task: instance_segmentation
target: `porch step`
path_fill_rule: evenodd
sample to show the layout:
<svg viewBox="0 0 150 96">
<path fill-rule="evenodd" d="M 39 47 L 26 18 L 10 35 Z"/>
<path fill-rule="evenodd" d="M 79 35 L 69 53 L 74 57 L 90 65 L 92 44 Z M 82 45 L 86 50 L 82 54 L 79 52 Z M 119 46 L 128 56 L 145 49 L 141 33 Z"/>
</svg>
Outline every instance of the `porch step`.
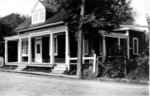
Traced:
<svg viewBox="0 0 150 96">
<path fill-rule="evenodd" d="M 66 69 L 66 65 L 64 64 L 55 64 L 57 65 L 53 68 L 55 69 L 52 69 L 52 72 L 55 73 L 60 74 L 64 73 L 64 72 Z"/>
<path fill-rule="evenodd" d="M 20 71 L 26 68 L 28 66 L 24 65 L 18 65 L 18 67 L 14 70 L 16 71 Z"/>
</svg>

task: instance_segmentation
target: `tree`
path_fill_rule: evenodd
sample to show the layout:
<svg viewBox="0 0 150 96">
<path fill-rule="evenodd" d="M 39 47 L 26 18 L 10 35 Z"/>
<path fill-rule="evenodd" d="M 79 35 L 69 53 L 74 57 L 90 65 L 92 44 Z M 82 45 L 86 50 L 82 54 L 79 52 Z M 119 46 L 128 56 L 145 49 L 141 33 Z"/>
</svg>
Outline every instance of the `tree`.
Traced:
<svg viewBox="0 0 150 96">
<path fill-rule="evenodd" d="M 78 39 L 78 63 L 80 63 L 78 69 L 77 69 L 79 73 L 78 74 L 79 78 L 82 77 L 80 72 L 82 71 L 79 71 L 83 69 L 81 67 L 82 63 L 82 35 L 86 32 L 90 34 L 94 34 L 100 30 L 105 30 L 109 32 L 110 31 L 114 29 L 119 27 L 120 24 L 124 24 L 127 20 L 133 21 L 133 15 L 132 8 L 128 5 L 130 5 L 130 0 L 45 0 L 47 1 L 51 1 L 49 2 L 53 5 L 60 5 L 58 6 L 57 7 L 57 10 L 63 8 L 68 12 L 69 16 L 69 17 L 66 21 L 68 25 L 69 29 L 69 31 L 75 33 Z M 54 7 L 56 8 L 55 6 Z"/>
<path fill-rule="evenodd" d="M 147 15 L 146 19 L 148 24 L 148 37 L 147 35 L 148 40 L 147 38 L 148 43 L 149 47 L 148 45 L 149 51 L 150 54 L 150 17 Z M 149 58 L 149 65 L 150 63 L 150 56 Z"/>
<path fill-rule="evenodd" d="M 26 17 L 24 16 L 19 15 L 21 14 L 13 14 L 15 13 L 11 14 L 7 16 L 0 19 L 0 56 L 4 56 L 4 37 L 14 35 L 16 34 L 14 31 L 15 28 L 20 24 L 26 20 Z"/>
</svg>

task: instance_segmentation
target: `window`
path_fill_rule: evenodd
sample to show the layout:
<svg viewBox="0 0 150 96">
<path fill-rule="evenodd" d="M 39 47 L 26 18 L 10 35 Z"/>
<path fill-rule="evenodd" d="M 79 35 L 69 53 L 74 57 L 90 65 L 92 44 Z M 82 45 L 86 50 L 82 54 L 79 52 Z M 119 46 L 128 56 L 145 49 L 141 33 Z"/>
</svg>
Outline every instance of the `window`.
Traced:
<svg viewBox="0 0 150 96">
<path fill-rule="evenodd" d="M 28 41 L 27 40 L 23 40 L 22 43 L 22 56 L 27 56 L 28 52 Z"/>
<path fill-rule="evenodd" d="M 39 17 L 40 21 L 44 20 L 44 10 L 40 10 L 39 13 Z"/>
<path fill-rule="evenodd" d="M 40 44 L 37 44 L 37 53 L 40 53 Z"/>
<path fill-rule="evenodd" d="M 55 56 L 58 55 L 58 40 L 57 36 L 54 36 L 54 54 Z"/>
<path fill-rule="evenodd" d="M 38 17 L 37 12 L 34 12 L 32 18 L 32 23 L 38 22 L 37 21 L 37 17 L 38 19 L 37 15 Z"/>
<path fill-rule="evenodd" d="M 89 41 L 86 39 L 84 39 L 84 54 L 87 55 L 89 54 Z"/>
<path fill-rule="evenodd" d="M 133 38 L 133 54 L 135 54 L 135 55 L 139 53 L 138 50 L 138 38 Z"/>
<path fill-rule="evenodd" d="M 39 9 L 41 10 L 38 10 L 32 13 L 32 24 L 34 24 L 44 22 L 45 18 L 45 10 L 43 9 Z"/>
</svg>

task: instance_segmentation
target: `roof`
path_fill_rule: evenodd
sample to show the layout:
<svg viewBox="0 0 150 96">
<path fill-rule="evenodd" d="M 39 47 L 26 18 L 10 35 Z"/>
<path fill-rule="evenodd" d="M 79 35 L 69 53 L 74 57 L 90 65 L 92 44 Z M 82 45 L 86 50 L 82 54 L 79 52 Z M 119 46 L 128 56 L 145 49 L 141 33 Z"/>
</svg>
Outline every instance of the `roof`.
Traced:
<svg viewBox="0 0 150 96">
<path fill-rule="evenodd" d="M 122 27 L 118 29 L 113 30 L 116 31 L 123 31 L 130 30 L 140 32 L 144 32 L 148 31 L 148 26 L 144 26 L 136 25 L 119 25 Z"/>
<path fill-rule="evenodd" d="M 102 35 L 104 35 L 108 37 L 114 37 L 119 38 L 117 37 L 121 38 L 125 38 L 129 35 L 123 33 L 119 33 L 109 32 L 109 33 L 103 30 L 99 30 L 99 33 Z"/>
<path fill-rule="evenodd" d="M 140 32 L 146 32 L 148 28 L 147 26 L 143 26 L 135 25 L 121 25 L 121 28 L 113 30 L 116 32 L 117 31 L 124 31 L 128 30 Z"/>
<path fill-rule="evenodd" d="M 21 31 L 22 30 L 33 28 L 35 27 L 36 28 L 44 25 L 58 22 L 63 21 L 64 21 L 68 18 L 68 14 L 67 13 L 64 9 L 60 9 L 57 13 L 56 11 L 56 14 L 49 18 L 44 22 L 43 23 L 33 24 L 32 26 L 31 21 L 31 17 L 29 18 L 24 22 L 18 26 L 15 30 L 17 32 Z"/>
<path fill-rule="evenodd" d="M 121 28 L 113 30 L 116 32 L 117 31 L 124 31 L 129 30 L 139 32 L 145 32 L 145 30 L 138 29 L 134 28 Z"/>
</svg>

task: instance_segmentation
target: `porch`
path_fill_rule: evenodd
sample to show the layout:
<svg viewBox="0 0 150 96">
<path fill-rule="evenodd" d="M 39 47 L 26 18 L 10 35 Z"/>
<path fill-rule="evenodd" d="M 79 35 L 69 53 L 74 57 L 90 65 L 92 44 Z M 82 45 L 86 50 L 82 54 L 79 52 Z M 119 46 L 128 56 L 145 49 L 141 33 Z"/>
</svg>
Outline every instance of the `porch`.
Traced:
<svg viewBox="0 0 150 96">
<path fill-rule="evenodd" d="M 45 30 L 41 30 L 36 32 L 29 32 L 26 34 L 19 34 L 15 36 L 7 37 L 5 39 L 5 64 L 8 65 L 24 65 L 28 66 L 45 67 L 53 67 L 57 64 L 61 64 L 67 67 L 68 67 L 69 63 L 69 46 L 69 39 L 68 30 L 66 26 L 60 26 L 58 27 L 53 27 L 49 29 Z"/>
<path fill-rule="evenodd" d="M 66 70 L 70 71 L 71 68 L 72 70 L 72 66 L 77 66 L 77 41 L 74 34 L 68 33 L 68 30 L 66 26 L 58 26 L 46 30 L 42 30 L 37 32 L 32 32 L 25 34 L 18 34 L 17 36 L 13 36 L 5 38 L 5 64 L 8 65 L 22 65 L 40 67 L 54 67 L 58 65 L 63 69 L 57 68 L 56 69 L 62 70 Z M 100 58 L 100 62 L 104 62 L 105 58 L 109 56 L 118 56 L 119 52 L 118 54 L 114 53 L 117 52 L 116 48 L 120 47 L 123 47 L 125 51 L 124 52 L 123 54 L 125 54 L 129 57 L 129 50 L 128 41 L 129 43 L 128 35 L 126 32 L 125 34 L 119 33 L 112 33 L 108 34 L 104 32 L 99 32 L 99 35 L 96 37 L 89 35 L 84 34 L 83 45 L 83 63 L 85 64 L 89 64 L 93 66 L 93 72 L 95 72 L 97 65 L 98 59 L 96 58 Z"/>
</svg>

